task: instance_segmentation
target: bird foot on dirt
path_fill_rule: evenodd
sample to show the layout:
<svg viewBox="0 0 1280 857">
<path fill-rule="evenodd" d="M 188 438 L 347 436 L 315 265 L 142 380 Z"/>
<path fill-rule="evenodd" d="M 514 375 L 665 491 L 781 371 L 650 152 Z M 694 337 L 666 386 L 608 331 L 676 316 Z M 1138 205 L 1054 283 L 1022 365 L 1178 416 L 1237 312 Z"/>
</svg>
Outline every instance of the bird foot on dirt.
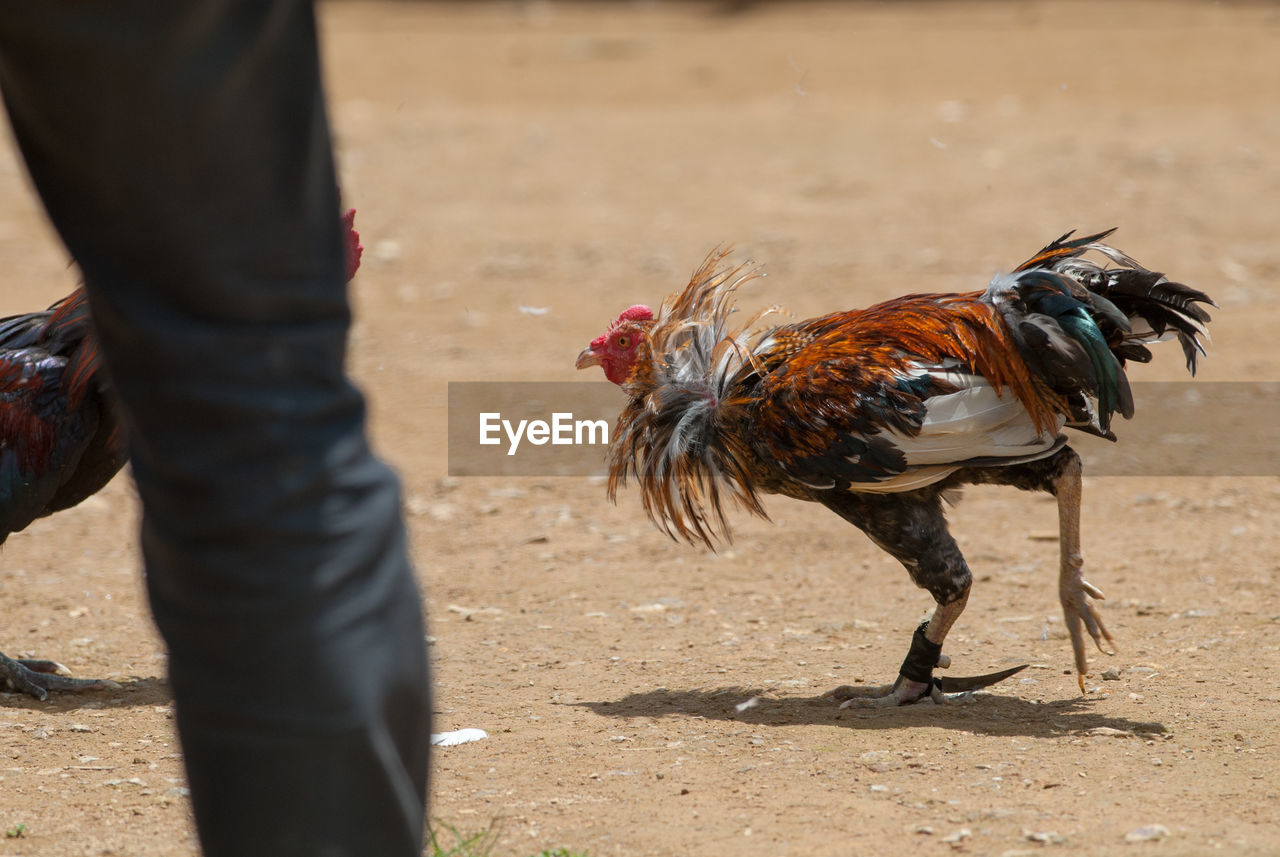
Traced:
<svg viewBox="0 0 1280 857">
<path fill-rule="evenodd" d="M 856 707 L 893 707 L 931 700 L 938 702 L 946 701 L 941 691 L 941 681 L 932 677 L 933 668 L 948 668 L 951 663 L 950 657 L 941 653 L 941 643 L 928 639 L 929 622 L 921 624 L 914 633 L 911 648 L 896 681 L 889 685 L 863 687 L 841 686 L 830 693 L 841 702 L 841 708 Z M 962 599 L 956 612 L 964 607 Z"/>
<path fill-rule="evenodd" d="M 43 701 L 51 690 L 76 692 L 88 690 L 117 689 L 121 686 L 112 680 L 71 678 L 67 668 L 53 661 L 29 659 L 11 659 L 0 652 L 0 685 Z"/>
<path fill-rule="evenodd" d="M 1063 607 L 1065 624 L 1071 640 L 1080 690 L 1084 693 L 1084 679 L 1089 667 L 1084 634 L 1086 629 L 1100 652 L 1109 655 L 1116 654 L 1114 640 L 1104 624 L 1095 604 L 1095 600 L 1105 600 L 1105 594 L 1083 578 L 1082 569 L 1075 569 L 1073 573 L 1063 574 L 1060 583 L 1060 600 Z"/>
<path fill-rule="evenodd" d="M 829 695 L 841 703 L 839 708 L 872 708 L 895 707 L 929 701 L 941 704 L 955 701 L 960 698 L 969 698 L 972 692 L 949 696 L 941 692 L 940 688 L 933 682 L 927 683 L 910 680 L 900 675 L 898 680 L 894 684 L 873 686 L 852 686 L 846 685 L 835 688 Z"/>
<path fill-rule="evenodd" d="M 964 677 L 931 677 L 927 682 L 910 679 L 901 674 L 893 685 L 863 686 L 840 686 L 827 694 L 841 703 L 841 708 L 856 707 L 892 707 L 917 703 L 929 700 L 938 704 L 944 704 L 969 701 L 975 692 L 995 684 L 1025 669 L 1027 664 L 1018 666 L 983 675 Z M 939 668 L 949 666 L 950 660 L 942 656 L 938 663 Z"/>
<path fill-rule="evenodd" d="M 1114 655 L 1114 641 L 1104 625 L 1093 600 L 1105 600 L 1104 594 L 1096 587 L 1084 579 L 1084 561 L 1081 551 L 1080 526 L 1080 510 L 1082 486 L 1081 466 L 1078 456 L 1074 456 L 1065 463 L 1062 471 L 1054 480 L 1053 491 L 1058 501 L 1060 554 L 1059 595 L 1063 608 L 1065 624 L 1071 640 L 1080 692 L 1085 694 L 1084 677 L 1088 672 L 1088 661 L 1084 637 L 1086 629 L 1101 652 Z M 1104 639 L 1112 649 L 1103 646 Z"/>
</svg>

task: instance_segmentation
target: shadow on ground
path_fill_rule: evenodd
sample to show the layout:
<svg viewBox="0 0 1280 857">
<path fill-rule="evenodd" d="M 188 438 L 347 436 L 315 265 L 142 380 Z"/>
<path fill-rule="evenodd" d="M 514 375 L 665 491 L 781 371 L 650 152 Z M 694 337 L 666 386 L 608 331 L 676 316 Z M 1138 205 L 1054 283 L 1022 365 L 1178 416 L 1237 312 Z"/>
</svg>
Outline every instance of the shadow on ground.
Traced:
<svg viewBox="0 0 1280 857">
<path fill-rule="evenodd" d="M 0 709 L 24 709 L 46 713 L 63 713 L 84 709 L 111 709 L 166 705 L 172 702 L 172 694 L 167 680 L 159 677 L 134 678 L 118 681 L 119 688 L 87 691 L 78 693 L 54 692 L 43 702 L 25 694 L 13 692 L 0 692 Z"/>
<path fill-rule="evenodd" d="M 612 718 L 686 716 L 746 723 L 764 726 L 822 725 L 867 730 L 925 727 L 988 735 L 1043 737 L 1086 734 L 1100 727 L 1130 733 L 1160 734 L 1168 731 L 1162 722 L 1133 720 L 1096 713 L 1094 699 L 1078 697 L 1041 703 L 1010 696 L 979 694 L 967 700 L 944 705 L 926 703 L 898 708 L 876 709 L 842 709 L 830 696 L 802 697 L 775 697 L 761 689 L 731 687 L 707 689 L 675 690 L 663 688 L 629 695 L 615 701 L 581 702 L 573 704 Z M 737 706 L 754 698 L 753 705 L 739 712 Z"/>
</svg>

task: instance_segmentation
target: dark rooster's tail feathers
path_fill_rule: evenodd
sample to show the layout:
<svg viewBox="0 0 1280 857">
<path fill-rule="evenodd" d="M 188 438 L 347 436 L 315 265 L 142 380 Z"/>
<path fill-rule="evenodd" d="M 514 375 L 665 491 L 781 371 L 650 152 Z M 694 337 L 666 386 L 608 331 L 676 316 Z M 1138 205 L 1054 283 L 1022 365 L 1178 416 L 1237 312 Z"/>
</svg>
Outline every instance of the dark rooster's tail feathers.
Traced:
<svg viewBox="0 0 1280 857">
<path fill-rule="evenodd" d="M 1147 362 L 1152 358 L 1147 345 L 1176 336 L 1183 350 L 1188 370 L 1194 375 L 1211 315 L 1199 304 L 1216 305 L 1205 293 L 1149 270 L 1123 252 L 1101 242 L 1115 230 L 1070 240 L 1070 232 L 1048 245 L 1010 274 L 995 278 L 986 297 L 1000 309 L 1029 367 L 1069 406 L 1072 425 L 1114 440 L 1110 425 L 1112 415 L 1133 416 L 1133 402 L 1124 368 L 1126 361 Z M 1084 257 L 1091 251 L 1105 258 L 1100 262 Z"/>
<path fill-rule="evenodd" d="M 1069 234 L 1045 248 L 1040 255 L 1054 251 L 1056 257 L 1050 267 L 1071 278 L 1094 295 L 1110 302 L 1129 320 L 1130 327 L 1122 336 L 1108 335 L 1108 343 L 1120 361 L 1150 362 L 1152 354 L 1144 345 L 1175 336 L 1184 351 L 1188 372 L 1195 374 L 1199 356 L 1205 353 L 1200 337 L 1209 338 L 1206 326 L 1212 317 L 1200 304 L 1217 305 L 1207 294 L 1184 284 L 1168 280 L 1163 273 L 1148 270 L 1131 257 L 1101 241 L 1115 230 L 1068 242 Z M 1081 257 L 1091 249 L 1119 267 L 1110 267 Z"/>
</svg>

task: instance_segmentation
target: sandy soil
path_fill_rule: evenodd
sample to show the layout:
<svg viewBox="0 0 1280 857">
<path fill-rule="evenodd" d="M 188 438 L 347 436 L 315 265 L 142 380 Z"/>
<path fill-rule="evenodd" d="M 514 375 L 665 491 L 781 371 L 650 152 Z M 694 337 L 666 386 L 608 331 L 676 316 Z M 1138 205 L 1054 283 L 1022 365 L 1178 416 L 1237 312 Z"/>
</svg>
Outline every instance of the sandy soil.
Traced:
<svg viewBox="0 0 1280 857">
<path fill-rule="evenodd" d="M 1125 853 L 1266 855 L 1279 853 L 1276 705 L 1280 700 L 1280 481 L 1275 477 L 1089 478 L 1084 515 L 1086 551 L 1120 654 L 1096 662 L 1088 696 L 1078 695 L 1056 601 L 1053 502 L 1004 490 L 971 490 L 952 518 L 979 583 L 947 646 L 961 675 L 1029 661 L 1033 668 L 969 705 L 843 712 L 821 696 L 834 685 L 889 679 L 930 601 L 892 560 L 824 510 L 776 499 L 771 523 L 739 518 L 734 548 L 716 555 L 670 543 L 648 525 L 632 493 L 610 507 L 593 479 L 446 477 L 446 381 L 575 379 L 572 358 L 626 304 L 660 300 L 720 241 L 769 266 L 743 303 L 783 303 L 802 317 L 916 290 L 973 289 L 1068 228 L 1123 227 L 1116 242 L 1145 262 L 1210 291 L 1221 303 L 1202 382 L 1280 379 L 1275 202 L 1280 196 L 1280 12 L 1272 5 L 1185 3 L 779 3 L 730 14 L 723 6 L 552 3 L 452 5 L 344 2 L 323 9 L 332 96 L 345 187 L 369 249 L 357 284 L 351 366 L 370 395 L 378 448 L 401 470 L 434 644 L 439 729 L 484 728 L 490 739 L 437 752 L 430 815 L 467 832 L 499 824 L 497 855 L 520 857 L 556 845 L 606 855 L 792 855 Z M 0 837 L 0 855 L 180 855 L 196 853 L 162 652 L 141 595 L 132 486 L 123 476 L 92 500 L 10 539 L 0 555 L 0 644 L 8 654 L 41 654 L 122 682 L 122 691 L 36 701 L 0 694 L 0 833 L 24 825 L 23 837 Z M 10 152 L 0 156 L 2 313 L 41 307 L 74 282 Z M 1136 378 L 1177 379 L 1181 360 L 1172 346 Z M 1143 845 L 1125 841 L 1131 832 L 1159 824 L 1168 835 Z"/>
</svg>

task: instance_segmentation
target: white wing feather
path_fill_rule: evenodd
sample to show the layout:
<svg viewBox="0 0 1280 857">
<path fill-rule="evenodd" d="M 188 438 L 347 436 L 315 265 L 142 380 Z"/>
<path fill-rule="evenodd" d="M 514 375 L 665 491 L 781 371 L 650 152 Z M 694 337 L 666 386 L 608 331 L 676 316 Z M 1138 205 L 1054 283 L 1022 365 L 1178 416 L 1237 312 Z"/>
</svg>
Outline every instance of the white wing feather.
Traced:
<svg viewBox="0 0 1280 857">
<path fill-rule="evenodd" d="M 879 493 L 915 490 L 943 479 L 974 459 L 980 459 L 987 465 L 998 464 L 1001 458 L 1011 463 L 1028 461 L 1051 454 L 1061 445 L 1057 431 L 1041 433 L 1020 401 L 1007 389 L 998 392 L 984 377 L 933 366 L 927 373 L 961 389 L 955 392 L 926 399 L 926 414 L 919 434 L 912 436 L 890 431 L 882 435 L 904 453 L 908 467 L 902 474 L 878 482 L 854 484 L 850 490 Z M 1065 417 L 1059 417 L 1058 430 L 1065 424 Z"/>
</svg>

